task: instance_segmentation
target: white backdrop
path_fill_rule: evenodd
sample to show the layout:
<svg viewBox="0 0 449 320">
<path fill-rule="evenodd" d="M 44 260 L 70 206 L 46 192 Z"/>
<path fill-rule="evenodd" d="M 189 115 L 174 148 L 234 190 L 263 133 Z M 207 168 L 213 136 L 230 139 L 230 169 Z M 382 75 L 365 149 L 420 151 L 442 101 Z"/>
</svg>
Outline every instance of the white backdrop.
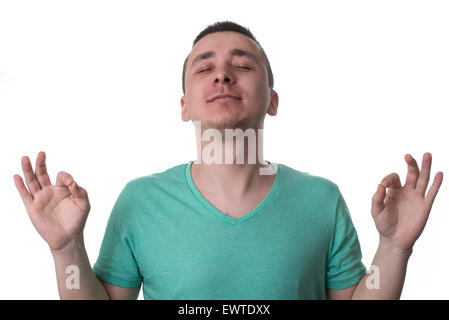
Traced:
<svg viewBox="0 0 449 320">
<path fill-rule="evenodd" d="M 378 234 L 370 214 L 371 198 L 382 178 L 392 172 L 398 172 L 404 184 L 407 170 L 404 155 L 410 153 L 421 163 L 423 153 L 429 151 L 433 154 L 432 180 L 437 170 L 449 174 L 447 111 L 449 107 L 449 4 L 445 1 L 192 1 L 0 1 L 0 125 L 1 143 L 0 192 L 2 207 L 0 215 L 0 299 L 59 299 L 53 260 L 48 247 L 31 224 L 13 181 L 13 174 L 22 174 L 20 158 L 28 154 L 34 166 L 37 152 L 46 151 L 48 167 L 53 184 L 59 171 L 68 171 L 88 192 L 92 208 L 85 229 L 85 241 L 91 264 L 96 260 L 110 211 L 120 191 L 130 179 L 164 170 L 196 158 L 196 149 L 193 123 L 182 122 L 180 105 L 182 65 L 196 35 L 208 25 L 217 21 L 230 20 L 249 27 L 266 51 L 273 69 L 276 89 L 281 97 L 277 117 L 267 116 L 265 124 L 265 159 L 330 179 L 338 184 L 347 203 L 361 243 L 365 265 L 369 268 L 378 244 Z M 445 176 L 426 228 L 416 244 L 409 264 L 402 299 L 449 299 L 445 269 L 448 265 L 448 182 Z"/>
</svg>

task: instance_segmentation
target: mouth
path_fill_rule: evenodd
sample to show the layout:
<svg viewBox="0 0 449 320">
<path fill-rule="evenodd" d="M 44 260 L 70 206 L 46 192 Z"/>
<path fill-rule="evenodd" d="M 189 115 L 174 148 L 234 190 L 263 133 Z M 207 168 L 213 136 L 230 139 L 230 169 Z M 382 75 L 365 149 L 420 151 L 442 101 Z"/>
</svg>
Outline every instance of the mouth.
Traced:
<svg viewBox="0 0 449 320">
<path fill-rule="evenodd" d="M 209 100 L 208 102 L 220 101 L 237 100 L 241 100 L 241 98 L 240 97 L 228 94 L 223 94 L 225 95 L 218 95 Z"/>
</svg>

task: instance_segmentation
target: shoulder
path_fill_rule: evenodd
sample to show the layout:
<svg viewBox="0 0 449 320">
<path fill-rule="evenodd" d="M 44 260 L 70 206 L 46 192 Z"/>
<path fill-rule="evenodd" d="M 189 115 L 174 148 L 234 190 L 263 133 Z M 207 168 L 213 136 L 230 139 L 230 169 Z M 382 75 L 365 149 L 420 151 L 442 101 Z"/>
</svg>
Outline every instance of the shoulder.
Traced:
<svg viewBox="0 0 449 320">
<path fill-rule="evenodd" d="M 126 184 L 124 189 L 131 192 L 139 194 L 141 192 L 146 192 L 154 190 L 169 189 L 173 190 L 180 187 L 184 186 L 185 182 L 185 177 L 186 163 L 174 166 L 163 171 L 157 172 L 150 174 L 136 177 L 129 180 Z"/>
<path fill-rule="evenodd" d="M 334 199 L 338 196 L 340 192 L 337 184 L 331 180 L 322 176 L 295 169 L 284 164 L 277 164 L 282 176 L 283 184 L 285 189 L 294 191 L 296 193 L 300 192 L 314 198 L 319 198 Z"/>
</svg>

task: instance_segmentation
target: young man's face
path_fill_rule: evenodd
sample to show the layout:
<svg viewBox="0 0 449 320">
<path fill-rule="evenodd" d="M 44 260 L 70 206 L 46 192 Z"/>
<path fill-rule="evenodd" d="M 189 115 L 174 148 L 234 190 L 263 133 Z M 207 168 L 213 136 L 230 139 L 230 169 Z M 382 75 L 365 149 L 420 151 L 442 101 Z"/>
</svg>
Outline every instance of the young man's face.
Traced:
<svg viewBox="0 0 449 320">
<path fill-rule="evenodd" d="M 263 128 L 263 121 L 266 114 L 275 115 L 277 111 L 278 99 L 277 93 L 269 87 L 267 70 L 262 51 L 255 42 L 243 34 L 225 31 L 213 33 L 205 36 L 193 47 L 186 64 L 185 81 L 185 95 L 181 98 L 182 116 L 183 121 L 201 121 L 202 128 L 215 128 L 219 129 L 228 128 Z M 220 95 L 228 95 L 233 97 L 216 98 Z"/>
</svg>

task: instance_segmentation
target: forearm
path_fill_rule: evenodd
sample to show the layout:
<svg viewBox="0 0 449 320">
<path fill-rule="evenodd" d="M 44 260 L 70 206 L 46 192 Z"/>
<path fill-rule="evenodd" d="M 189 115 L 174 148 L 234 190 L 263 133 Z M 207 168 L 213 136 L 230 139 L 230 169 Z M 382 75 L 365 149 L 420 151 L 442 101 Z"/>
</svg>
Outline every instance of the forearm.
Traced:
<svg viewBox="0 0 449 320">
<path fill-rule="evenodd" d="M 71 299 L 75 300 L 82 299 L 109 299 L 106 289 L 95 275 L 91 267 L 82 237 L 81 237 L 61 250 L 55 251 L 51 251 L 54 259 L 58 286 L 59 294 L 62 300 Z M 77 281 L 72 281 L 75 277 L 79 277 L 79 287 Z"/>
<path fill-rule="evenodd" d="M 403 251 L 393 247 L 385 241 L 380 240 L 378 249 L 372 262 L 372 265 L 377 267 L 378 274 L 368 274 L 364 276 L 357 286 L 352 297 L 354 299 L 375 299 L 392 300 L 400 298 L 406 274 L 407 263 L 412 251 Z M 377 288 L 368 286 L 366 283 L 371 281 L 370 277 L 378 277 L 379 285 Z"/>
</svg>

